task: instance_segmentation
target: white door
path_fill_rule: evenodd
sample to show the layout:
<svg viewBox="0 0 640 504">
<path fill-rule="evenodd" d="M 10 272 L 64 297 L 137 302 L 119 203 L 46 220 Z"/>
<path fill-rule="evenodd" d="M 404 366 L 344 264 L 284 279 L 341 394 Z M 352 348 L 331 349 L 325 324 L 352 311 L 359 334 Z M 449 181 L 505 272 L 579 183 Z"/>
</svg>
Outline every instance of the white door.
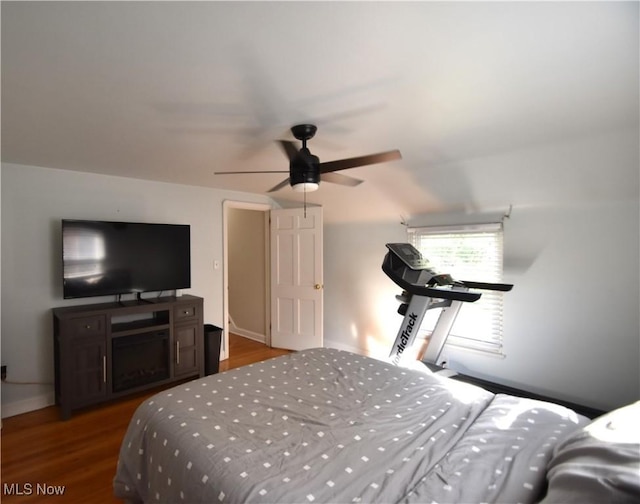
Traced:
<svg viewBox="0 0 640 504">
<path fill-rule="evenodd" d="M 295 350 L 323 346 L 323 280 L 322 207 L 313 207 L 305 209 L 284 209 L 271 211 L 271 329 L 271 346 Z"/>
</svg>

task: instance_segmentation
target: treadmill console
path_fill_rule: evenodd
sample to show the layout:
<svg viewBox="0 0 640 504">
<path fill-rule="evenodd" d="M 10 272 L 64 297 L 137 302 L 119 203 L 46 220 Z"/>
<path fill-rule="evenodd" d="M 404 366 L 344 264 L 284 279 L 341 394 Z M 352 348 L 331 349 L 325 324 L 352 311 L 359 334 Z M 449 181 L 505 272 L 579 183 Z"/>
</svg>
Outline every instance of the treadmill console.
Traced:
<svg viewBox="0 0 640 504">
<path fill-rule="evenodd" d="M 410 244 L 406 243 L 389 243 L 385 246 L 392 252 L 412 270 L 422 270 L 429 269 L 429 261 L 423 257 L 417 249 Z"/>
<path fill-rule="evenodd" d="M 382 269 L 393 281 L 405 291 L 412 295 L 417 295 L 447 299 L 454 299 L 466 301 L 476 301 L 481 294 L 465 292 L 459 289 L 465 287 L 461 282 L 457 282 L 448 274 L 439 274 L 434 270 L 429 262 L 415 247 L 407 243 L 389 243 L 385 246 L 389 249 L 383 261 Z M 436 287 L 444 287 L 448 289 L 440 289 Z M 454 286 L 457 290 L 451 290 Z"/>
</svg>

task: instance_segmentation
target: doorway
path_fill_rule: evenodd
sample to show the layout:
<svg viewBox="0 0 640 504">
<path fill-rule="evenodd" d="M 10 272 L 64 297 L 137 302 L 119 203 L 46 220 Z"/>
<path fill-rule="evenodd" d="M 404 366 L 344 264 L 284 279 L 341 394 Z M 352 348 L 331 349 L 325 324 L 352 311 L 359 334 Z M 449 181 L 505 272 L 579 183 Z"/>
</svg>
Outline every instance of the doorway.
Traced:
<svg viewBox="0 0 640 504">
<path fill-rule="evenodd" d="M 270 346 L 270 276 L 269 249 L 269 213 L 272 208 L 268 205 L 225 200 L 223 204 L 223 269 L 224 295 L 223 306 L 225 322 L 223 336 L 224 341 L 221 360 L 229 358 L 231 350 L 229 340 L 229 332 Z"/>
</svg>

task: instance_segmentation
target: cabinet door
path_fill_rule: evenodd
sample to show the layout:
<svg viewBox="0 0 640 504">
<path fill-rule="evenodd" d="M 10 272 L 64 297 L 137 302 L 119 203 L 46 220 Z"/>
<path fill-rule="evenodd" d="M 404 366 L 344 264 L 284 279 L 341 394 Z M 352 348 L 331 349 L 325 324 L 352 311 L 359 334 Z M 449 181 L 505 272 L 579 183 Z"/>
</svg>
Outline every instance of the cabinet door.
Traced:
<svg viewBox="0 0 640 504">
<path fill-rule="evenodd" d="M 71 394 L 70 401 L 75 407 L 105 399 L 107 392 L 106 340 L 106 337 L 85 337 L 83 338 L 74 338 L 71 345 L 72 369 L 68 371 L 71 375 Z"/>
<path fill-rule="evenodd" d="M 199 325 L 195 324 L 191 325 L 176 326 L 174 336 L 174 377 L 190 374 L 194 374 L 199 372 L 198 357 L 198 347 Z"/>
</svg>

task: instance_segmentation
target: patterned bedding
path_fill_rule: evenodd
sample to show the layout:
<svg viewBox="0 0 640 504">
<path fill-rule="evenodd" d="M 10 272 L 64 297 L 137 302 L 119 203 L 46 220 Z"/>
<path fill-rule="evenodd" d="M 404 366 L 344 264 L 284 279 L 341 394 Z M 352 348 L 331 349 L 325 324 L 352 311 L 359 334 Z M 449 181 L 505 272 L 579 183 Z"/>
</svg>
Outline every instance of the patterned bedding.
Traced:
<svg viewBox="0 0 640 504">
<path fill-rule="evenodd" d="M 115 495 L 130 502 L 199 503 L 232 502 L 314 503 L 323 502 L 408 503 L 415 502 L 534 502 L 545 488 L 545 468 L 556 443 L 589 420 L 561 406 L 533 400 L 493 394 L 477 387 L 421 371 L 395 367 L 385 362 L 334 349 L 320 348 L 298 352 L 189 382 L 160 393 L 144 402 L 134 414 L 122 444 L 114 485 Z"/>
</svg>

